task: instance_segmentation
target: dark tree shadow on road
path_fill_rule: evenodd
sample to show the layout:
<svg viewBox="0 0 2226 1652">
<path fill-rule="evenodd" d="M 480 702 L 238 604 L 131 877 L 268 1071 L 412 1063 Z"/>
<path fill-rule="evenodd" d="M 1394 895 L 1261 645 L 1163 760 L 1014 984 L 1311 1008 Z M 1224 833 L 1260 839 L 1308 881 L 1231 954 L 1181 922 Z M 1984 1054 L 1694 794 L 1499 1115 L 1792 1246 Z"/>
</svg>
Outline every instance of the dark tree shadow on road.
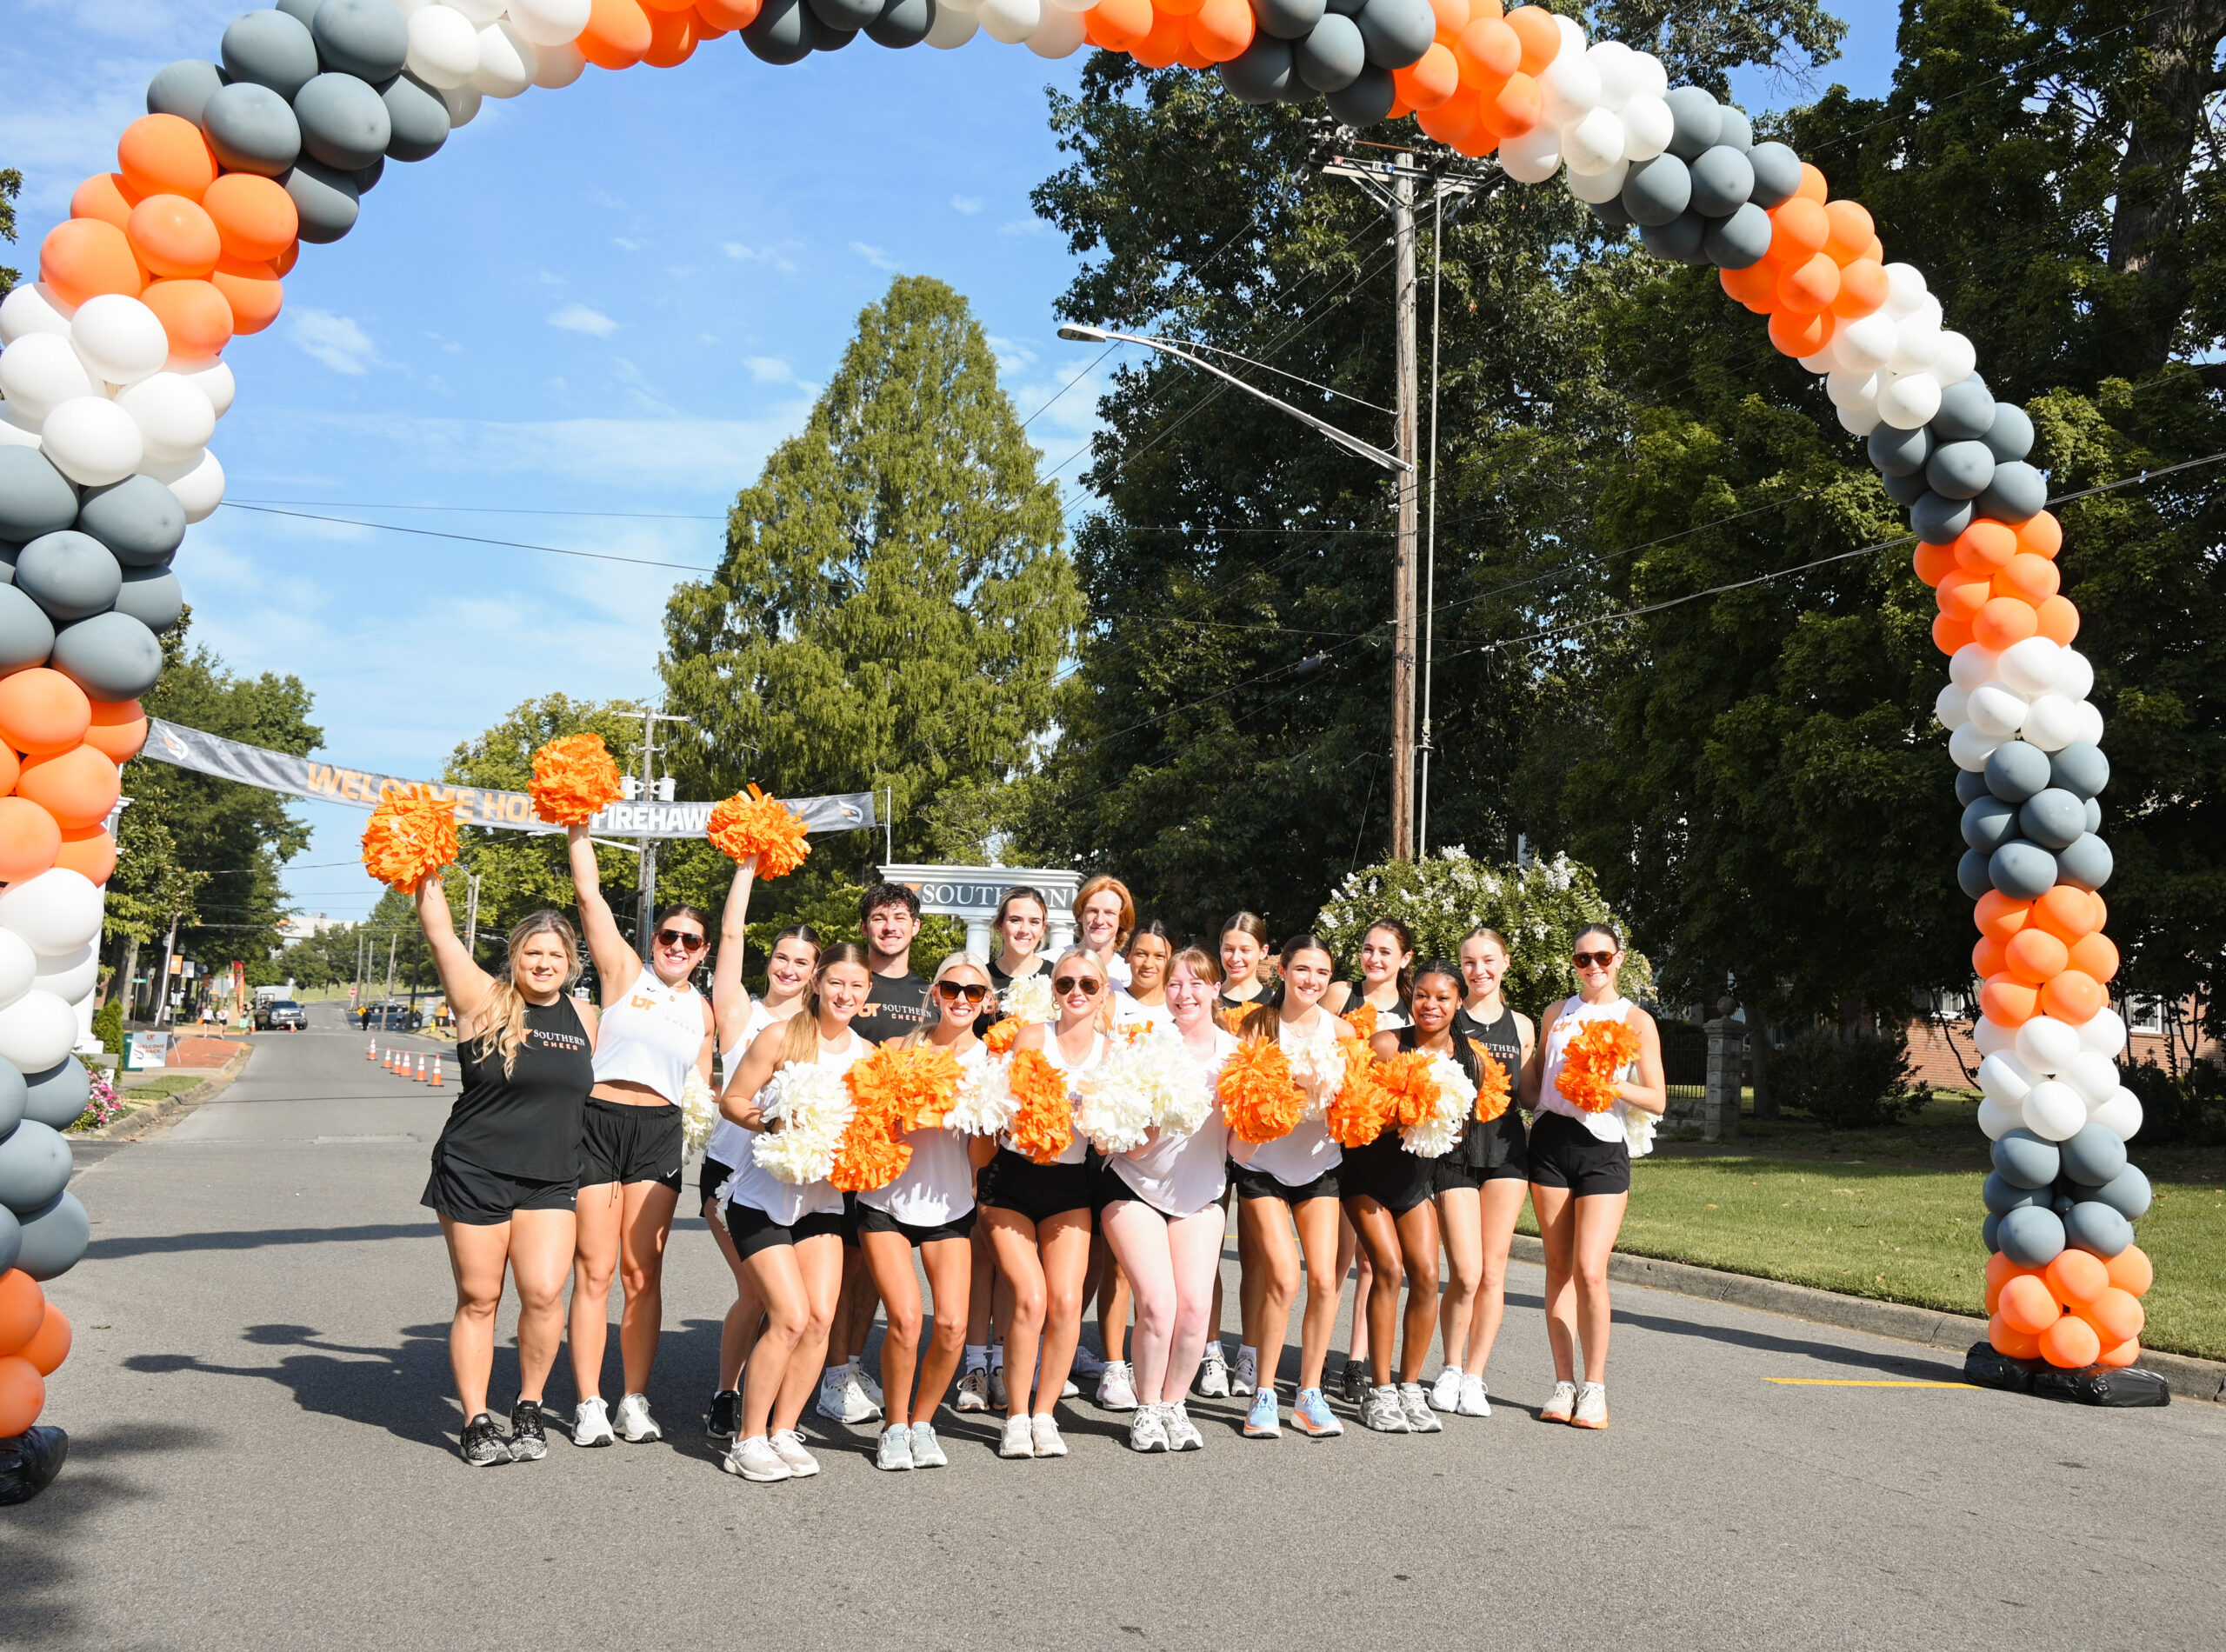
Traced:
<svg viewBox="0 0 2226 1652">
<path fill-rule="evenodd" d="M 1909 1355 L 1882 1353 L 1736 1327 L 1713 1325 L 1695 1321 L 1630 1312 L 1620 1305 L 1613 1309 L 1614 1324 L 1631 1326 L 1672 1336 L 1701 1339 L 1852 1369 L 1885 1372 L 1896 1376 L 1927 1380 L 1964 1381 L 1962 1363 L 1913 1352 Z"/>
<path fill-rule="evenodd" d="M 399 1239 L 438 1239 L 441 1232 L 437 1222 L 363 1224 L 350 1227 L 300 1228 L 210 1231 L 177 1235 L 94 1240 L 86 1249 L 86 1259 L 117 1259 L 158 1254 L 177 1254 L 200 1251 L 249 1251 L 273 1247 L 328 1243 L 372 1242 Z"/>
<path fill-rule="evenodd" d="M 398 1348 L 359 1347 L 325 1342 L 313 1327 L 288 1324 L 257 1325 L 243 1329 L 241 1339 L 257 1347 L 307 1349 L 283 1356 L 273 1365 L 225 1365 L 190 1355 L 144 1354 L 125 1358 L 123 1369 L 157 1376 L 184 1371 L 270 1382 L 289 1389 L 302 1409 L 382 1428 L 400 1439 L 447 1451 L 458 1421 L 449 1378 L 445 1323 L 403 1328 Z M 515 1356 L 512 1350 L 510 1381 L 515 1386 Z"/>
</svg>

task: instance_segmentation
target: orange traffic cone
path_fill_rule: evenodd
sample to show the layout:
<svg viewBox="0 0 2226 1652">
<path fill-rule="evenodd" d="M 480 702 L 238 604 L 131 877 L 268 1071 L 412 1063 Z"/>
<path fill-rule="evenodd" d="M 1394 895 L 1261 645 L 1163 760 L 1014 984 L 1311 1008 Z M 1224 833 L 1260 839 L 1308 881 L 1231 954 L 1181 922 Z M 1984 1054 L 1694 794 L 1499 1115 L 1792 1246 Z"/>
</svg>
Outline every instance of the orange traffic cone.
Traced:
<svg viewBox="0 0 2226 1652">
<path fill-rule="evenodd" d="M 441 1056 L 437 1053 L 433 1056 L 429 1085 L 433 1088 L 442 1088 L 443 1083 Z"/>
<path fill-rule="evenodd" d="M 377 1040 L 374 1037 L 370 1041 L 367 1051 L 367 1060 L 376 1062 L 377 1058 Z"/>
<path fill-rule="evenodd" d="M 390 1046 L 385 1062 L 386 1069 L 391 1074 L 397 1070 L 396 1065 L 397 1054 Z"/>
<path fill-rule="evenodd" d="M 426 1057 L 421 1051 L 416 1057 L 415 1069 L 413 1076 L 414 1081 L 422 1083 L 426 1081 Z"/>
</svg>

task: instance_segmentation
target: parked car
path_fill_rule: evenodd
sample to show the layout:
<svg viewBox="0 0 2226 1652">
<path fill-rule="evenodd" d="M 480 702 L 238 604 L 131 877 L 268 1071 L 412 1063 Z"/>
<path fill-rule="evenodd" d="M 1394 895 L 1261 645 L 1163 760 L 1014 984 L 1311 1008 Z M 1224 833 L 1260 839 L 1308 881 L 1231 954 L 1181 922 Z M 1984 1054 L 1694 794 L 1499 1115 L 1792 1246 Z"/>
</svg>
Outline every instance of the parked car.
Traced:
<svg viewBox="0 0 2226 1652">
<path fill-rule="evenodd" d="M 369 1030 L 417 1031 L 423 1026 L 423 1015 L 403 1003 L 392 1001 L 370 1004 L 357 1013 L 360 1024 Z"/>
<path fill-rule="evenodd" d="M 307 1024 L 306 1009 L 301 1004 L 291 1000 L 266 1000 L 257 1003 L 252 1015 L 256 1030 L 304 1030 Z"/>
</svg>

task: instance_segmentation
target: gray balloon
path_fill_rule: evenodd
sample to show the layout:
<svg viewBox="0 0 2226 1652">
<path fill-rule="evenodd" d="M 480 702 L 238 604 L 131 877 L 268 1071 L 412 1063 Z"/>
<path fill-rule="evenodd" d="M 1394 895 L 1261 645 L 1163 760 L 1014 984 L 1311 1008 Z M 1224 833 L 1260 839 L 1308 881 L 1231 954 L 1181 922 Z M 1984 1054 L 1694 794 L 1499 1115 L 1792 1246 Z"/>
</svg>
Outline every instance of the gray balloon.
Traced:
<svg viewBox="0 0 2226 1652">
<path fill-rule="evenodd" d="M 1387 70 L 1411 66 L 1426 53 L 1433 40 L 1436 22 L 1436 13 L 1427 0 L 1368 0 L 1356 18 L 1370 63 Z"/>
<path fill-rule="evenodd" d="M 173 114 L 199 125 L 207 102 L 223 83 L 216 65 L 203 60 L 182 60 L 165 66 L 150 81 L 145 97 L 149 114 Z"/>
<path fill-rule="evenodd" d="M 1269 36 L 1289 42 L 1304 39 L 1326 13 L 1323 0 L 1250 0 L 1258 30 Z"/>
<path fill-rule="evenodd" d="M 1685 210 L 1691 200 L 1691 174 L 1684 161 L 1673 155 L 1664 155 L 1630 165 L 1620 197 L 1633 221 L 1643 227 L 1668 224 Z"/>
<path fill-rule="evenodd" d="M 99 541 L 73 529 L 41 536 L 25 545 L 17 561 L 15 585 L 35 601 L 50 617 L 66 623 L 107 611 L 114 603 L 123 573 L 115 558 Z"/>
<path fill-rule="evenodd" d="M 1989 877 L 1995 889 L 2015 900 L 2035 900 L 2056 883 L 2058 873 L 2056 856 L 2036 844 L 2023 839 L 2011 839 L 1995 850 L 1989 857 Z"/>
<path fill-rule="evenodd" d="M 2029 455 L 2035 441 L 2035 430 L 2030 418 L 2022 408 L 2005 403 L 1996 403 L 1992 422 L 1984 437 L 1999 463 L 2023 460 Z"/>
<path fill-rule="evenodd" d="M 2062 1253 L 2065 1243 L 2065 1224 L 2054 1211 L 2038 1205 L 2029 1205 L 2002 1216 L 1996 1232 L 2001 1252 L 2023 1267 L 2043 1267 Z"/>
<path fill-rule="evenodd" d="M 1641 226 L 1641 240 L 1651 254 L 1663 259 L 1690 264 L 1700 264 L 1707 262 L 1703 248 L 1707 222 L 1689 209 L 1666 224 Z"/>
<path fill-rule="evenodd" d="M 360 212 L 359 194 L 351 174 L 304 157 L 282 180 L 298 212 L 300 240 L 318 245 L 337 241 L 353 227 Z"/>
<path fill-rule="evenodd" d="M 276 8 L 307 25 L 312 25 L 322 0 L 276 0 Z"/>
<path fill-rule="evenodd" d="M 1889 476 L 1908 476 L 1922 474 L 1936 443 L 1928 428 L 1903 430 L 1881 423 L 1867 438 L 1866 450 L 1870 463 L 1883 474 Z"/>
<path fill-rule="evenodd" d="M 1723 270 L 1746 270 L 1760 261 L 1767 253 L 1774 227 L 1765 211 L 1749 201 L 1724 218 L 1709 224 L 1703 236 L 1703 250 L 1709 261 Z"/>
<path fill-rule="evenodd" d="M 935 0 L 887 0 L 874 23 L 866 27 L 866 35 L 876 43 L 889 49 L 906 49 L 923 42 L 936 17 Z"/>
<path fill-rule="evenodd" d="M 0 586 L 0 674 L 45 663 L 54 645 L 55 633 L 52 623 L 30 597 L 11 584 Z"/>
<path fill-rule="evenodd" d="M 1396 95 L 1390 70 L 1371 63 L 1365 65 L 1350 84 L 1325 94 L 1326 105 L 1341 124 L 1363 129 L 1385 118 L 1392 107 Z"/>
<path fill-rule="evenodd" d="M 1327 13 L 1344 16 L 1356 19 L 1367 0 L 1327 0 L 1325 10 Z"/>
<path fill-rule="evenodd" d="M 16 1216 L 3 1206 L 0 1206 L 0 1275 L 14 1268 L 21 1249 L 21 1226 Z"/>
<path fill-rule="evenodd" d="M 2057 1191 L 2046 1202 L 2059 1217 L 2069 1217 L 2076 1202 L 2071 1194 L 2064 1191 Z"/>
<path fill-rule="evenodd" d="M 1709 92 L 1696 86 L 1686 85 L 1670 89 L 1664 97 L 1673 117 L 1674 129 L 1668 153 L 1689 163 L 1718 143 L 1722 130 L 1721 107 Z"/>
<path fill-rule="evenodd" d="M 2107 883 L 2114 870 L 2114 857 L 2103 838 L 2089 831 L 2056 856 L 2062 881 L 2090 892 L 2097 891 Z"/>
<path fill-rule="evenodd" d="M 1709 219 L 1726 217 L 1747 203 L 1755 182 L 1753 168 L 1746 155 L 1740 150 L 1720 143 L 1705 150 L 1691 163 L 1691 207 Z"/>
<path fill-rule="evenodd" d="M 2068 1244 L 2108 1260 L 2120 1254 L 2135 1242 L 2131 1222 L 2120 1211 L 2098 1200 L 2085 1200 L 2076 1202 L 2063 1222 Z"/>
<path fill-rule="evenodd" d="M 1619 232 L 1628 230 L 1636 223 L 1619 196 L 1606 202 L 1590 204 L 1590 210 L 1594 216 L 1608 228 Z"/>
<path fill-rule="evenodd" d="M 1320 93 L 1337 90 L 1353 83 L 1366 66 L 1366 44 L 1356 23 L 1352 18 L 1333 12 L 1326 13 L 1310 33 L 1296 45 L 1295 63 L 1301 82 Z"/>
<path fill-rule="evenodd" d="M 859 31 L 866 29 L 878 19 L 882 10 L 880 0 L 807 0 L 817 19 L 830 28 L 840 30 Z"/>
<path fill-rule="evenodd" d="M 386 158 L 382 155 L 366 166 L 353 170 L 349 174 L 357 187 L 359 198 L 372 190 L 383 176 Z"/>
<path fill-rule="evenodd" d="M 1983 776 L 1958 769 L 1956 773 L 1954 783 L 1955 792 L 1958 803 L 1966 807 L 1983 796 L 1991 796 L 1986 789 Z"/>
<path fill-rule="evenodd" d="M 1220 77 L 1233 97 L 1248 105 L 1262 106 L 1276 101 L 1296 80 L 1294 54 L 1290 41 L 1259 30 L 1242 54 L 1218 65 Z"/>
<path fill-rule="evenodd" d="M 2047 485 L 2042 473 L 2027 463 L 2014 461 L 1997 464 L 1991 483 L 1979 497 L 1979 507 L 1985 516 L 2014 526 L 2030 519 L 2047 505 Z"/>
<path fill-rule="evenodd" d="M 1963 839 L 1969 848 L 1989 856 L 2003 843 L 2018 835 L 2019 816 L 2017 807 L 1989 795 L 1983 795 L 1969 804 L 1963 814 L 1961 829 Z"/>
<path fill-rule="evenodd" d="M 414 75 L 397 75 L 379 94 L 379 101 L 386 105 L 387 127 L 390 134 L 386 142 L 386 157 L 390 161 L 422 161 L 439 153 L 441 145 L 449 141 L 449 106 L 441 101 L 441 95 Z"/>
<path fill-rule="evenodd" d="M 2036 1189 L 2046 1188 L 2056 1179 L 2062 1168 L 2063 1155 L 2057 1145 L 2043 1139 L 2023 1127 L 2011 1129 L 1992 1143 L 1990 1152 L 1992 1162 L 2000 1176 L 2016 1189 Z"/>
<path fill-rule="evenodd" d="M 1796 195 L 1803 180 L 1802 163 L 1796 153 L 1785 144 L 1773 141 L 1755 144 L 1748 155 L 1756 180 L 1749 199 L 1766 210 L 1774 209 Z"/>
<path fill-rule="evenodd" d="M 1316 93 L 1297 76 L 1296 67 L 1296 43 L 1291 43 L 1294 47 L 1294 70 L 1288 86 L 1279 96 L 1279 102 L 1290 106 L 1305 106 L 1317 101 L 1321 95 Z"/>
<path fill-rule="evenodd" d="M 2017 819 L 2021 835 L 2053 851 L 2066 849 L 2086 832 L 2084 801 L 2069 791 L 2051 787 L 2043 789 L 2024 803 L 2018 811 Z"/>
<path fill-rule="evenodd" d="M 2001 1218 L 1989 1213 L 1983 1219 L 1982 1230 L 1983 1243 L 1990 1254 L 1996 1253 L 2000 1250 L 1998 1232 Z"/>
<path fill-rule="evenodd" d="M 1744 154 L 1754 148 L 1754 141 L 1751 123 L 1743 110 L 1729 104 L 1718 104 L 1721 125 L 1716 142 L 1718 145 L 1731 148 Z"/>
<path fill-rule="evenodd" d="M 2044 1203 L 2046 1200 L 2037 1197 L 2033 1187 L 2015 1182 L 1998 1169 L 1987 1176 L 1982 1189 L 1983 1201 L 1988 1211 L 1995 1216 L 2005 1216 L 2013 1211 Z"/>
<path fill-rule="evenodd" d="M 0 1059 L 0 1136 L 3 1136 L 24 1117 L 29 1097 L 28 1088 L 19 1070 L 5 1061 Z"/>
<path fill-rule="evenodd" d="M 2075 1183 L 2086 1188 L 2100 1188 L 2110 1182 L 2127 1168 L 2127 1150 L 2122 1139 L 2100 1125 L 2089 1123 L 2062 1144 L 2063 1174 Z"/>
<path fill-rule="evenodd" d="M 382 158 L 393 134 L 385 103 L 366 82 L 350 74 L 329 72 L 315 76 L 297 92 L 292 105 L 301 130 L 303 150 L 312 157 L 343 171 L 352 172 Z"/>
<path fill-rule="evenodd" d="M 205 104 L 201 123 L 212 151 L 226 170 L 250 172 L 276 178 L 282 177 L 299 157 L 302 141 L 300 128 L 289 101 L 266 87 L 237 82 L 220 89 Z"/>
<path fill-rule="evenodd" d="M 816 52 L 834 52 L 845 48 L 856 39 L 860 30 L 837 28 L 821 21 L 806 5 L 806 29 L 811 38 L 813 50 Z"/>
<path fill-rule="evenodd" d="M 310 29 L 296 18 L 277 10 L 257 10 L 241 14 L 225 28 L 219 49 L 228 79 L 267 87 L 289 102 L 319 70 L 318 52 Z"/>
<path fill-rule="evenodd" d="M 810 29 L 810 12 L 801 0 L 766 0 L 756 18 L 740 30 L 745 47 L 759 59 L 777 65 L 793 64 L 810 55 L 815 37 Z"/>
<path fill-rule="evenodd" d="M 55 1128 L 27 1118 L 4 1138 L 0 1138 L 0 1204 L 21 1214 L 43 1208 L 67 1187 L 72 1169 L 70 1148 Z"/>
<path fill-rule="evenodd" d="M 323 0 L 315 11 L 311 29 L 320 60 L 327 70 L 350 75 L 377 85 L 402 71 L 408 54 L 407 26 L 400 11 L 388 0 Z"/>
<path fill-rule="evenodd" d="M 187 526 L 183 507 L 175 493 L 150 476 L 137 475 L 107 487 L 86 490 L 76 520 L 77 530 L 99 541 L 127 568 L 158 567 L 166 564 L 182 542 Z"/>
<path fill-rule="evenodd" d="M 1909 476 L 1881 476 L 1882 487 L 1890 499 L 1905 509 L 1912 507 L 1917 499 L 1925 496 L 1929 490 L 1923 472 L 1919 471 Z"/>
<path fill-rule="evenodd" d="M 1975 849 L 1968 849 L 1959 859 L 1956 874 L 1956 883 L 1966 896 L 1975 902 L 1993 890 L 1989 868 L 1989 854 Z"/>
<path fill-rule="evenodd" d="M 153 633 L 142 623 L 130 616 L 110 611 L 81 621 L 58 631 L 51 648 L 50 664 L 70 677 L 93 698 L 110 702 L 137 698 L 154 685 L 162 669 L 161 646 Z"/>
<path fill-rule="evenodd" d="M 1982 439 L 1994 423 L 1996 403 L 1983 381 L 1975 375 L 1946 387 L 1942 393 L 1940 409 L 1929 426 L 1942 443 L 1953 443 Z"/>
<path fill-rule="evenodd" d="M 72 1056 L 50 1068 L 23 1077 L 25 1089 L 25 1116 L 61 1130 L 82 1116 L 90 1102 L 90 1076 L 83 1065 Z"/>
<path fill-rule="evenodd" d="M 2096 800 L 2089 797 L 2083 803 L 2083 816 L 2086 833 L 2098 834 L 2103 820 L 2102 808 Z"/>
<path fill-rule="evenodd" d="M 40 451 L 29 446 L 0 446 L 0 539 L 21 543 L 68 527 L 75 521 L 79 506 L 79 492 Z"/>
<path fill-rule="evenodd" d="M 90 1222 L 84 1209 L 74 1195 L 64 1189 L 53 1202 L 31 1213 L 17 1213 L 21 1225 L 20 1249 L 16 1266 L 36 1281 L 43 1282 L 67 1272 L 83 1256 L 90 1239 Z"/>
<path fill-rule="evenodd" d="M 183 609 L 182 587 L 177 575 L 167 569 L 133 570 L 124 575 L 113 610 L 138 620 L 159 636 L 175 628 Z"/>
<path fill-rule="evenodd" d="M 1983 443 L 1975 440 L 1949 441 L 1936 447 L 1927 463 L 1926 476 L 1932 491 L 1949 500 L 1967 500 L 1977 497 L 1992 481 L 1996 465 L 1992 454 Z"/>
<path fill-rule="evenodd" d="M 2063 789 L 2085 800 L 2092 800 L 2106 789 L 2109 776 L 2108 760 L 2101 749 L 2091 743 L 2076 742 L 2049 756 L 2049 785 Z"/>
<path fill-rule="evenodd" d="M 2136 1166 L 2129 1165 L 2094 1192 L 2093 1200 L 2114 1209 L 2129 1221 L 2138 1220 L 2147 1213 L 2153 1202 L 2153 1189 L 2146 1175 Z"/>
<path fill-rule="evenodd" d="M 1911 530 L 1926 543 L 1942 545 L 1951 543 L 1970 525 L 1977 513 L 1973 501 L 1951 499 L 1929 489 L 1909 509 Z"/>
<path fill-rule="evenodd" d="M 2022 803 L 2049 784 L 2049 763 L 2048 755 L 2024 741 L 2009 741 L 1996 747 L 1988 758 L 1984 771 L 1985 783 L 1993 796 L 2012 803 Z"/>
</svg>

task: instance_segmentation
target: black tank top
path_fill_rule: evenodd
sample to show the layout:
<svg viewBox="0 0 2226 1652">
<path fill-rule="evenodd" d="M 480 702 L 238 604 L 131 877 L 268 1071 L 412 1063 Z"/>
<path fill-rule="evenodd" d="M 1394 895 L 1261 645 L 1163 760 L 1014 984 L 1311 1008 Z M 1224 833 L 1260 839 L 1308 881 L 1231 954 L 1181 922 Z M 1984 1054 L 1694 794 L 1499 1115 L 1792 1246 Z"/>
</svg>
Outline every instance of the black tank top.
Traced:
<svg viewBox="0 0 2226 1652">
<path fill-rule="evenodd" d="M 475 1038 L 458 1045 L 458 1065 L 462 1088 L 435 1150 L 479 1168 L 525 1180 L 561 1181 L 576 1174 L 585 1102 L 594 1081 L 592 1047 L 578 1013 L 568 999 L 551 1005 L 525 1007 L 526 1036 L 508 1073 L 492 1039 Z"/>
<path fill-rule="evenodd" d="M 1489 1168 L 1499 1162 L 1493 1150 L 1493 1137 L 1504 1137 L 1511 1129 L 1518 1137 L 1522 1132 L 1521 1116 L 1516 1101 L 1523 1057 L 1518 1025 L 1512 1011 L 1503 1004 L 1498 1016 L 1489 1022 L 1479 1022 L 1464 1008 L 1456 1014 L 1455 1029 L 1459 1038 L 1479 1044 L 1505 1068 L 1510 1080 L 1510 1105 L 1500 1121 L 1487 1122 L 1472 1117 L 1462 1142 L 1452 1151 L 1454 1159 L 1476 1168 Z"/>
</svg>

